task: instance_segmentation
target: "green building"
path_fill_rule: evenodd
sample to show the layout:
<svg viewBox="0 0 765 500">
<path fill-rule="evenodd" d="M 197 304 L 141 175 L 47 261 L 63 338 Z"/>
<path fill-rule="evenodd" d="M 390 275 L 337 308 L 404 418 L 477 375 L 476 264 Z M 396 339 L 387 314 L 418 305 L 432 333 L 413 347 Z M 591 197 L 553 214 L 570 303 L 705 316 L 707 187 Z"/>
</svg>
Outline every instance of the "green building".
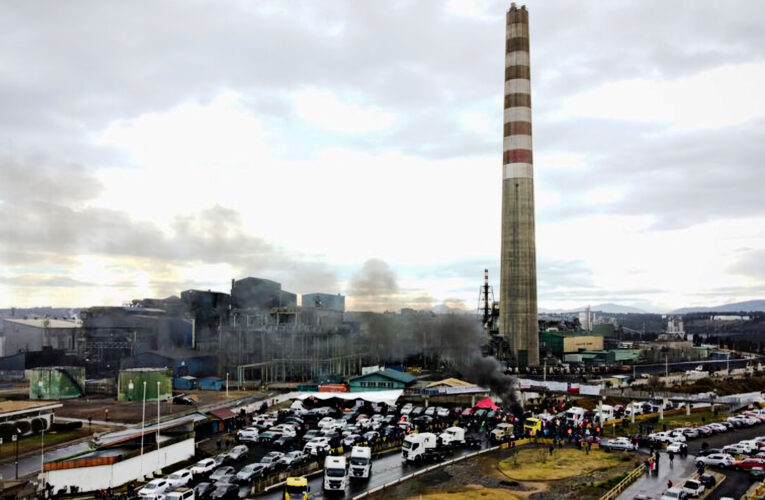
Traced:
<svg viewBox="0 0 765 500">
<path fill-rule="evenodd" d="M 540 347 L 555 356 L 562 359 L 565 354 L 569 354 L 592 350 L 602 350 L 604 346 L 603 336 L 592 332 L 568 332 L 546 331 L 541 333 L 541 343 Z"/>
<path fill-rule="evenodd" d="M 145 397 L 147 401 L 163 400 L 172 399 L 172 375 L 170 370 L 163 368 L 134 368 L 120 371 L 118 383 L 118 400 L 123 401 L 142 401 L 144 397 L 144 383 L 146 383 L 146 393 Z"/>
<path fill-rule="evenodd" d="M 76 398 L 83 396 L 85 393 L 85 367 L 63 366 L 61 367 L 44 367 L 31 369 L 28 371 L 29 387 L 29 400 L 54 400 Z"/>
<path fill-rule="evenodd" d="M 402 390 L 408 385 L 415 381 L 415 377 L 405 373 L 390 369 L 385 369 L 349 378 L 350 392 L 378 391 L 385 390 Z"/>
</svg>

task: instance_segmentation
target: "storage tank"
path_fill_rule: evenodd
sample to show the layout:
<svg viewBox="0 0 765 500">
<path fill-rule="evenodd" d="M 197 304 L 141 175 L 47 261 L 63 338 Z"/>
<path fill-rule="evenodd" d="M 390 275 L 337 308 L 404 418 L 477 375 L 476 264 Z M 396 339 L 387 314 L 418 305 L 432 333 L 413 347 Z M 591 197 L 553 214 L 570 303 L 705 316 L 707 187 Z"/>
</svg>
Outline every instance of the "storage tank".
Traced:
<svg viewBox="0 0 765 500">
<path fill-rule="evenodd" d="M 29 398 L 32 400 L 54 400 L 76 398 L 83 396 L 85 393 L 85 367 L 61 366 L 59 367 L 41 367 L 28 370 L 29 388 Z"/>
<path fill-rule="evenodd" d="M 165 368 L 133 368 L 120 371 L 118 383 L 118 400 L 123 401 L 143 401 L 143 385 L 146 381 L 146 400 L 149 401 L 163 400 L 172 399 L 172 374 L 170 370 Z"/>
</svg>

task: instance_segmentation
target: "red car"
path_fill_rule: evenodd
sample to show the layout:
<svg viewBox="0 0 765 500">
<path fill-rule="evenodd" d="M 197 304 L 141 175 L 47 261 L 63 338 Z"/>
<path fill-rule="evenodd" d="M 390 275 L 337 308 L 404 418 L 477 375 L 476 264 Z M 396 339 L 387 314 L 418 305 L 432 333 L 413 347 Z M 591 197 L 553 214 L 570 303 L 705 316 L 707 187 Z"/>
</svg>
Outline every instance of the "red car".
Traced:
<svg viewBox="0 0 765 500">
<path fill-rule="evenodd" d="M 759 458 L 747 458 L 740 461 L 733 461 L 731 467 L 735 470 L 749 470 L 753 468 L 761 468 L 765 467 L 765 459 Z"/>
</svg>

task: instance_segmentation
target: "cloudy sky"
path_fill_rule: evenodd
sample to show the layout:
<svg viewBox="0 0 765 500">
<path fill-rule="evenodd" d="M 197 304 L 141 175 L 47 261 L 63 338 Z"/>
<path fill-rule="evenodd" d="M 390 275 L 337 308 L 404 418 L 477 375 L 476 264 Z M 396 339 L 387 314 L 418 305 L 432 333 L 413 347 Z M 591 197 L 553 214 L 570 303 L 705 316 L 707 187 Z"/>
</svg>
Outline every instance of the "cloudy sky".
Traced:
<svg viewBox="0 0 765 500">
<path fill-rule="evenodd" d="M 9 2 L 0 3 L 0 307 L 111 305 L 146 296 L 163 297 L 190 288 L 228 290 L 230 278 L 269 277 L 298 293 L 321 291 L 348 293 L 351 307 L 425 307 L 443 303 L 475 308 L 485 266 L 498 290 L 505 1 L 390 1 L 255 2 L 233 1 Z M 652 310 L 762 298 L 765 284 L 765 2 L 567 1 L 529 0 L 540 308 L 574 307 L 610 301 Z"/>
</svg>

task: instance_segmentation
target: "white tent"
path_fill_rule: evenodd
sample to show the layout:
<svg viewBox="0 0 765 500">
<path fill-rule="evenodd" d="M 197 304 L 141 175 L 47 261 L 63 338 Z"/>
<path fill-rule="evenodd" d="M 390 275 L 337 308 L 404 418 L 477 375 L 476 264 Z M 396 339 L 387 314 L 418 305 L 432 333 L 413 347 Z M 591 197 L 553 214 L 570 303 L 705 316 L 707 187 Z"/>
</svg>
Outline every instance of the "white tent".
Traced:
<svg viewBox="0 0 765 500">
<path fill-rule="evenodd" d="M 287 399 L 291 399 L 304 400 L 309 398 L 313 398 L 321 400 L 336 398 L 347 400 L 355 400 L 360 399 L 368 402 L 377 403 L 382 403 L 394 405 L 403 392 L 403 390 L 388 390 L 384 391 L 347 392 L 295 392 L 289 393 Z"/>
</svg>

